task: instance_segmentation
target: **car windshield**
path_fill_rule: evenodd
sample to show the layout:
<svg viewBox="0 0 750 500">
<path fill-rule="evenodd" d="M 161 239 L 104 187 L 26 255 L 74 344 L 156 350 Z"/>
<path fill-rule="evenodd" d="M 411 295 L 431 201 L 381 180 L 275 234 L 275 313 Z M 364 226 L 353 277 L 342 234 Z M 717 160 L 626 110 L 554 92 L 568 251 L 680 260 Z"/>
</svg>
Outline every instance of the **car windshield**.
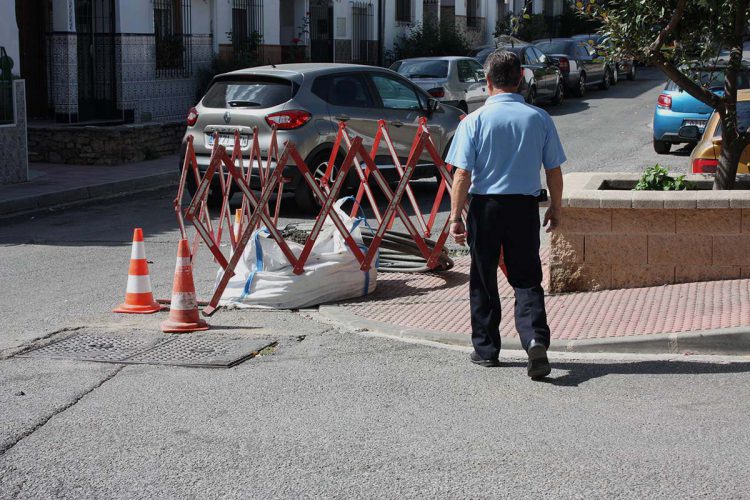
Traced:
<svg viewBox="0 0 750 500">
<path fill-rule="evenodd" d="M 570 42 L 551 41 L 542 42 L 536 43 L 536 46 L 544 52 L 548 54 L 568 54 L 573 46 Z"/>
<path fill-rule="evenodd" d="M 716 69 L 704 69 L 692 73 L 692 79 L 700 85 L 713 91 L 724 91 L 725 75 L 723 67 Z M 737 85 L 738 89 L 746 89 L 750 88 L 750 76 L 748 71 L 741 71 L 738 75 L 738 80 Z M 670 81 L 667 86 L 667 90 L 679 90 L 680 88 L 675 82 Z"/>
<path fill-rule="evenodd" d="M 430 60 L 408 61 L 408 60 L 401 63 L 396 70 L 400 74 L 412 79 L 429 78 L 446 78 L 448 74 L 448 61 L 438 60 Z"/>
<path fill-rule="evenodd" d="M 492 48 L 485 48 L 480 51 L 474 56 L 477 61 L 481 64 L 484 64 L 489 56 L 491 54 L 498 49 Z"/>
<path fill-rule="evenodd" d="M 210 87 L 202 101 L 203 106 L 210 108 L 268 108 L 276 106 L 290 100 L 294 95 L 298 86 L 287 79 L 263 77 L 251 77 L 246 79 L 242 78 L 218 80 Z"/>
<path fill-rule="evenodd" d="M 750 127 L 750 101 L 737 101 L 737 110 L 738 126 L 740 134 L 744 134 Z M 720 120 L 716 127 L 714 134 L 715 139 L 722 136 L 722 125 Z"/>
</svg>

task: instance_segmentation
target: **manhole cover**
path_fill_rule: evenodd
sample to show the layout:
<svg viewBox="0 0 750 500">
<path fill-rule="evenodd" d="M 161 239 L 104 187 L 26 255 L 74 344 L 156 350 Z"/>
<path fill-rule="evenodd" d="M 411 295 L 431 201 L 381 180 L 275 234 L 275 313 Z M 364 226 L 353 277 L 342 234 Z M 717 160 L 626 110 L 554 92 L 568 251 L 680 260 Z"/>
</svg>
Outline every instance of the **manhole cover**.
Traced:
<svg viewBox="0 0 750 500">
<path fill-rule="evenodd" d="M 192 337 L 182 336 L 168 337 L 156 336 L 120 337 L 82 334 L 67 338 L 17 356 L 22 357 L 41 357 L 125 364 L 152 364 L 194 367 L 232 367 L 252 357 L 274 342 L 268 340 L 246 339 L 221 339 L 206 337 Z"/>
<path fill-rule="evenodd" d="M 71 359 L 106 362 L 123 362 L 131 356 L 152 348 L 160 344 L 172 340 L 167 338 L 154 336 L 140 337 L 116 337 L 85 335 L 76 335 L 19 355 L 23 357 L 43 357 L 63 359 Z"/>
<path fill-rule="evenodd" d="M 205 337 L 178 337 L 172 341 L 131 357 L 128 362 L 133 363 L 160 364 L 186 366 L 222 367 L 231 367 L 253 356 L 273 342 L 266 340 L 242 339 L 221 339 Z"/>
</svg>

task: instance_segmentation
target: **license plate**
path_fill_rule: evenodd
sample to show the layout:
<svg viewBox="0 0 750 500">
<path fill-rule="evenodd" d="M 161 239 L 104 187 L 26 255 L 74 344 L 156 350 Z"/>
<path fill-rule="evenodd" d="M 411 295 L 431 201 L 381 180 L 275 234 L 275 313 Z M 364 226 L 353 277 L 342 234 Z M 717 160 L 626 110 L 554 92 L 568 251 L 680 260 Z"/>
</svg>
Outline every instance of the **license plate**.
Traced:
<svg viewBox="0 0 750 500">
<path fill-rule="evenodd" d="M 234 148 L 235 138 L 234 134 L 224 133 L 219 133 L 219 145 L 226 147 L 228 149 Z M 240 134 L 240 147 L 244 148 L 248 147 L 250 139 L 248 135 L 244 135 Z M 214 134 L 206 134 L 208 147 L 213 147 L 214 143 Z"/>
<path fill-rule="evenodd" d="M 702 130 L 706 127 L 707 120 L 693 120 L 687 119 L 683 121 L 683 126 L 695 126 Z"/>
</svg>

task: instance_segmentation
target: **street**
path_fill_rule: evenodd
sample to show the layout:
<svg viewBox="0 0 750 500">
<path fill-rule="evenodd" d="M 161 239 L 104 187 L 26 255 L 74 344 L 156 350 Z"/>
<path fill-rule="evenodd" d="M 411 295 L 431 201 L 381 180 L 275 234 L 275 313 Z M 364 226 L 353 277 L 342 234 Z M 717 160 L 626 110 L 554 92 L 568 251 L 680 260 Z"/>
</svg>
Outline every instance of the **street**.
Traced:
<svg viewBox="0 0 750 500">
<path fill-rule="evenodd" d="M 406 342 L 344 327 L 321 317 L 317 311 L 220 311 L 208 320 L 212 330 L 188 335 L 263 339 L 275 345 L 254 358 L 229 369 L 114 364 L 15 356 L 30 348 L 81 332 L 131 338 L 156 334 L 165 315 L 117 315 L 110 312 L 124 297 L 133 226 L 143 228 L 155 297 L 170 296 L 178 235 L 170 189 L 66 210 L 14 219 L 0 224 L 0 280 L 5 294 L 0 306 L 4 329 L 0 337 L 0 498 L 424 498 L 682 498 L 715 497 L 750 498 L 750 427 L 746 408 L 750 393 L 750 358 L 552 353 L 553 373 L 546 383 L 533 382 L 526 377 L 524 352 L 502 353 L 500 368 L 484 369 L 468 363 L 468 349 L 421 342 Z M 584 99 L 568 99 L 561 107 L 549 107 L 569 156 L 565 171 L 639 172 L 657 162 L 680 174 L 688 172 L 688 151 L 659 156 L 652 150 L 650 125 L 655 101 L 665 81 L 657 70 L 643 68 L 635 82 L 622 81 L 607 92 L 590 91 Z M 204 246 L 193 269 L 198 298 L 207 300 L 217 273 Z M 435 190 L 434 180 L 414 183 L 421 202 L 428 205 Z M 305 219 L 289 204 L 280 225 Z"/>
</svg>

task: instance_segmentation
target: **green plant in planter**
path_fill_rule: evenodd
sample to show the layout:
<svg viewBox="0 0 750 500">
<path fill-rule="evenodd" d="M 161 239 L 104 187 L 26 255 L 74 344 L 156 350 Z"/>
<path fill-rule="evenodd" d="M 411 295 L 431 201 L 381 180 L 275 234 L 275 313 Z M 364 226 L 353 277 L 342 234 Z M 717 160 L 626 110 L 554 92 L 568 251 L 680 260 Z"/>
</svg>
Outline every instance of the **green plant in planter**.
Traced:
<svg viewBox="0 0 750 500">
<path fill-rule="evenodd" d="M 634 189 L 639 191 L 644 190 L 670 191 L 689 190 L 696 189 L 695 184 L 685 180 L 685 176 L 681 175 L 674 177 L 670 176 L 668 170 L 658 164 L 651 167 L 647 168 L 643 173 L 639 181 L 636 185 Z"/>
</svg>

